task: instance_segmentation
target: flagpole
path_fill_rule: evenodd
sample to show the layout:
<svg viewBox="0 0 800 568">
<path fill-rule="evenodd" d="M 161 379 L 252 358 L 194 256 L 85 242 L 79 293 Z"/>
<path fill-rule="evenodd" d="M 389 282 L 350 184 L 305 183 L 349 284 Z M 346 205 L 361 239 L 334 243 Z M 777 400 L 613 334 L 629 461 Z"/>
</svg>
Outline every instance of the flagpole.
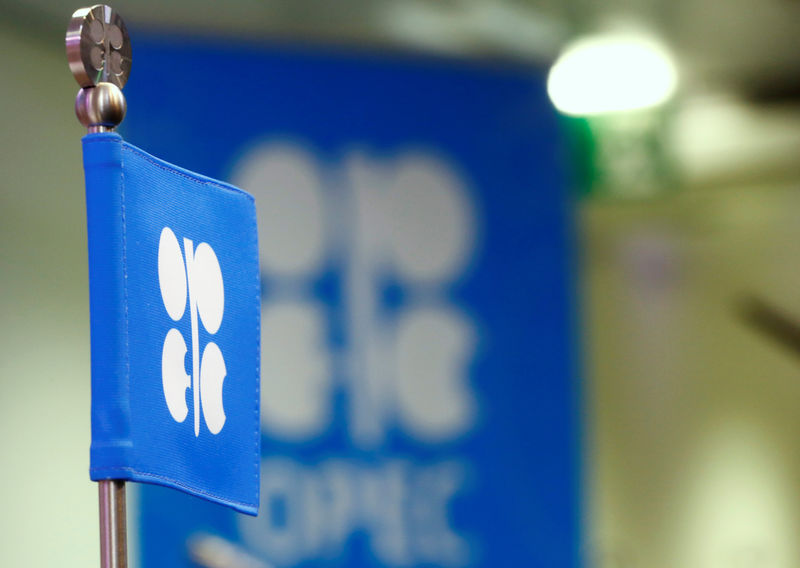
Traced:
<svg viewBox="0 0 800 568">
<path fill-rule="evenodd" d="M 100 480 L 98 483 L 101 568 L 127 568 L 126 486 L 124 480 Z M 110 83 L 100 82 L 97 86 L 84 88 L 79 91 L 75 104 L 75 111 L 79 120 L 87 129 L 89 133 L 107 132 L 112 131 L 123 119 L 126 108 L 125 100 L 120 89 Z"/>
<path fill-rule="evenodd" d="M 99 480 L 98 484 L 99 498 L 99 517 L 101 568 L 127 568 L 126 488 L 124 480 Z M 123 120 L 126 109 L 126 103 L 121 90 L 111 83 L 100 82 L 96 86 L 82 88 L 76 97 L 75 112 L 80 122 L 87 127 L 88 133 L 110 132 Z"/>
<path fill-rule="evenodd" d="M 68 27 L 65 40 L 69 67 L 81 87 L 75 100 L 75 111 L 79 120 L 90 133 L 111 132 L 120 124 L 126 112 L 126 102 L 121 90 L 129 76 L 131 58 L 130 41 L 126 27 L 120 16 L 110 7 L 103 4 L 75 10 Z M 126 486 L 124 480 L 110 479 L 98 481 L 101 568 L 127 568 Z"/>
<path fill-rule="evenodd" d="M 99 496 L 100 540 L 101 568 L 127 568 L 127 541 L 126 518 L 126 488 L 124 480 L 102 480 L 98 482 Z"/>
</svg>

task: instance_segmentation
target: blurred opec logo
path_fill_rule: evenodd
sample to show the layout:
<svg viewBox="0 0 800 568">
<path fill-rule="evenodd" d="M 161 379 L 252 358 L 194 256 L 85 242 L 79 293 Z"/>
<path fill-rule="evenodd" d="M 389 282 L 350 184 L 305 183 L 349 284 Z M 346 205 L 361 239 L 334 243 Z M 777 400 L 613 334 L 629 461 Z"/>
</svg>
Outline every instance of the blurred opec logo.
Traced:
<svg viewBox="0 0 800 568">
<path fill-rule="evenodd" d="M 416 441 L 434 444 L 451 440 L 468 431 L 476 415 L 475 399 L 465 380 L 475 346 L 475 328 L 468 315 L 447 299 L 447 286 L 461 276 L 471 258 L 475 242 L 475 215 L 463 181 L 443 159 L 420 153 L 408 153 L 381 161 L 371 159 L 361 152 L 352 152 L 343 159 L 343 167 L 323 177 L 320 162 L 300 147 L 274 143 L 255 149 L 241 161 L 233 181 L 257 196 L 262 269 L 272 288 L 263 301 L 262 332 L 262 418 L 264 428 L 274 437 L 288 441 L 306 441 L 324 433 L 332 421 L 333 376 L 347 376 L 348 428 L 352 443 L 361 448 L 379 447 L 395 420 Z M 328 307 L 315 299 L 310 286 L 330 266 L 342 277 L 340 304 L 344 312 L 344 358 L 338 358 L 328 337 L 334 325 Z M 385 296 L 393 280 L 404 299 L 389 309 Z M 333 366 L 344 365 L 337 374 Z"/>
<path fill-rule="evenodd" d="M 470 467 L 448 444 L 467 436 L 475 426 L 479 403 L 468 379 L 478 340 L 477 325 L 452 296 L 451 288 L 468 270 L 477 242 L 476 213 L 466 184 L 454 167 L 439 155 L 414 150 L 376 158 L 360 148 L 346 153 L 338 163 L 325 162 L 299 145 L 272 141 L 255 147 L 238 162 L 232 182 L 255 195 L 259 217 L 260 251 L 265 292 L 262 307 L 262 423 L 266 436 L 298 447 L 322 440 L 334 429 L 345 432 L 350 449 L 332 444 L 323 446 L 316 466 L 287 457 L 267 457 L 262 465 L 262 516 L 241 522 L 244 541 L 271 561 L 285 567 L 312 558 L 337 557 L 352 533 L 365 531 L 373 554 L 384 564 L 430 563 L 444 566 L 468 563 L 470 546 L 449 526 L 449 501 L 460 491 Z M 386 445 L 399 434 L 412 450 L 392 454 Z M 319 293 L 320 282 L 327 278 L 336 282 L 327 293 Z M 413 459 L 416 446 L 427 453 L 425 463 Z M 376 450 L 381 459 L 358 459 Z"/>
</svg>

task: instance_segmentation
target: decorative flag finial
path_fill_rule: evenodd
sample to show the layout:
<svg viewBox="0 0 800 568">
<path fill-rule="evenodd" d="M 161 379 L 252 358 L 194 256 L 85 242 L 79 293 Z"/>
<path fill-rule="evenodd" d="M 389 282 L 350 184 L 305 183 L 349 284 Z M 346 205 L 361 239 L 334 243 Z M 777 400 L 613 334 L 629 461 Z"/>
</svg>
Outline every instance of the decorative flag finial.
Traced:
<svg viewBox="0 0 800 568">
<path fill-rule="evenodd" d="M 131 65 L 131 52 L 130 39 L 125 25 L 120 15 L 107 5 L 94 5 L 74 12 L 66 34 L 66 50 L 70 69 L 81 88 L 76 98 L 75 109 L 78 120 L 92 132 L 112 131 L 123 119 L 126 109 L 126 102 L 121 90 L 129 77 Z"/>
</svg>

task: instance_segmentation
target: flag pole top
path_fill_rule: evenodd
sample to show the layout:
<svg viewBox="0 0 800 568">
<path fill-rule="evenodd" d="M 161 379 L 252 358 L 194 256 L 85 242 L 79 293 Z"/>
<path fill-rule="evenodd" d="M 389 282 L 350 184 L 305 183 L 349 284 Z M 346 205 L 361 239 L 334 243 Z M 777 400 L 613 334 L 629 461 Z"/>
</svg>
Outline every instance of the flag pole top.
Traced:
<svg viewBox="0 0 800 568">
<path fill-rule="evenodd" d="M 111 131 L 123 120 L 126 110 L 126 102 L 121 90 L 129 78 L 131 66 L 131 45 L 126 26 L 120 15 L 109 6 L 100 4 L 76 10 L 73 14 L 66 33 L 66 51 L 70 69 L 81 88 L 76 98 L 75 111 L 80 122 L 91 132 L 102 132 Z"/>
</svg>

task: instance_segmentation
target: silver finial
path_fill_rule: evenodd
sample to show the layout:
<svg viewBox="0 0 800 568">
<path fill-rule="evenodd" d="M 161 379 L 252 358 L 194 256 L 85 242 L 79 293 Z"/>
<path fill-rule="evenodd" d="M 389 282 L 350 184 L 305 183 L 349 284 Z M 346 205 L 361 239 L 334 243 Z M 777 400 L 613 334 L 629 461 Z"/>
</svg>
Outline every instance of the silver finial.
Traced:
<svg viewBox="0 0 800 568">
<path fill-rule="evenodd" d="M 81 88 L 76 100 L 75 109 L 80 122 L 92 132 L 113 130 L 123 119 L 127 105 L 121 90 L 129 78 L 131 66 L 131 50 L 130 39 L 124 22 L 117 12 L 107 5 L 95 5 L 88 8 L 82 8 L 74 12 L 66 34 L 66 51 L 70 69 Z"/>
<path fill-rule="evenodd" d="M 96 5 L 89 8 L 81 8 L 73 14 L 66 35 L 66 48 L 70 69 L 81 87 L 90 87 L 102 82 L 107 82 L 123 88 L 130 74 L 131 62 L 131 49 L 130 40 L 124 21 L 111 7 L 104 5 Z"/>
</svg>

